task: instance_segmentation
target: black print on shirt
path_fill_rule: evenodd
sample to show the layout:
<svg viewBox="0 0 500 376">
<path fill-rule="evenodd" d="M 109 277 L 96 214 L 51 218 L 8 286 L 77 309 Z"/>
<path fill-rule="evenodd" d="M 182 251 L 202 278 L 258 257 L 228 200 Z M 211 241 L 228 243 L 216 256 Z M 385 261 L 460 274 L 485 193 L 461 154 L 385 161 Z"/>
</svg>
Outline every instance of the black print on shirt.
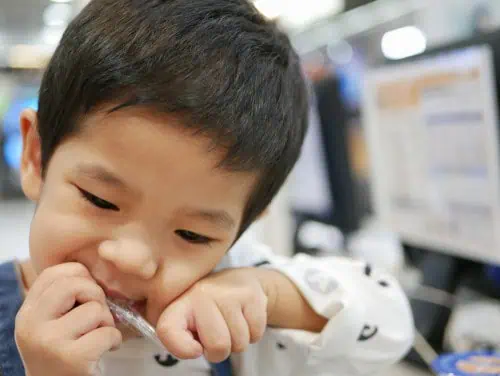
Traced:
<svg viewBox="0 0 500 376">
<path fill-rule="evenodd" d="M 372 275 L 372 271 L 373 271 L 372 267 L 370 264 L 366 264 L 364 271 L 364 274 L 369 277 Z M 377 282 L 380 286 L 385 288 L 389 287 L 389 283 L 388 282 L 384 280 L 381 280 Z"/>
<path fill-rule="evenodd" d="M 364 273 L 367 276 L 371 276 L 372 270 L 372 268 L 370 264 L 368 264 L 365 266 Z"/>
<path fill-rule="evenodd" d="M 375 337 L 377 334 L 379 330 L 378 326 L 374 325 L 371 325 L 365 324 L 358 338 L 359 343 L 360 342 L 364 342 L 369 340 Z M 372 277 L 373 269 L 371 265 L 367 263 L 364 269 L 364 274 L 368 277 Z M 380 280 L 377 282 L 379 286 L 385 288 L 389 287 L 389 283 L 384 280 Z"/>
<path fill-rule="evenodd" d="M 362 329 L 361 333 L 358 338 L 358 341 L 361 342 L 367 341 L 373 338 L 378 332 L 378 327 L 376 326 L 364 325 L 363 329 Z"/>
<path fill-rule="evenodd" d="M 178 364 L 180 361 L 174 357 L 170 354 L 166 354 L 162 357 L 161 355 L 155 355 L 155 359 L 158 364 L 164 367 L 172 367 Z"/>
<path fill-rule="evenodd" d="M 380 286 L 385 287 L 389 287 L 389 283 L 387 281 L 381 280 L 378 282 Z"/>
<path fill-rule="evenodd" d="M 277 348 L 280 350 L 286 350 L 287 348 L 285 345 L 279 342 L 277 344 Z"/>
<path fill-rule="evenodd" d="M 254 264 L 253 266 L 256 267 L 261 267 L 267 265 L 271 264 L 270 263 L 269 261 L 265 260 Z"/>
</svg>

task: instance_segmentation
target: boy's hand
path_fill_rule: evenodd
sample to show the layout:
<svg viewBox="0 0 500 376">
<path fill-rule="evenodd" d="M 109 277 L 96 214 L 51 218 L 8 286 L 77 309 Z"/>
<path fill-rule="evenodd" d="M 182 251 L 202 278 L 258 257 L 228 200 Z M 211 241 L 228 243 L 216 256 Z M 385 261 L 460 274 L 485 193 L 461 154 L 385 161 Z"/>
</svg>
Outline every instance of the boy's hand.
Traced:
<svg viewBox="0 0 500 376">
<path fill-rule="evenodd" d="M 76 263 L 67 263 L 46 269 L 37 279 L 29 291 L 16 319 L 15 338 L 28 375 L 33 376 L 41 375 L 62 376 L 94 376 L 99 374 L 98 363 L 103 354 L 121 344 L 121 333 L 115 327 L 113 318 L 106 303 L 104 291 L 96 283 L 83 265 Z"/>
<path fill-rule="evenodd" d="M 265 331 L 267 323 L 267 311 L 268 299 L 263 286 L 252 268 L 243 268 L 227 270 L 213 274 L 198 282 L 188 291 L 171 304 L 167 308 L 162 314 L 157 325 L 157 332 L 167 350 L 177 357 L 183 359 L 197 358 L 204 354 L 208 361 L 216 363 L 224 360 L 233 352 L 242 352 L 246 350 L 250 343 L 254 343 L 261 339 Z"/>
</svg>

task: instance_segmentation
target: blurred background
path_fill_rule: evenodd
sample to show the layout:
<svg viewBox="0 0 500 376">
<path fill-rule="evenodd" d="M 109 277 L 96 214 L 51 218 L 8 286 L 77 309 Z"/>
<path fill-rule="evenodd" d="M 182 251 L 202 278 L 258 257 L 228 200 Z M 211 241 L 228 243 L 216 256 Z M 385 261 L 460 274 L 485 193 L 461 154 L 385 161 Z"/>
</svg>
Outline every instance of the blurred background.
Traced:
<svg viewBox="0 0 500 376">
<path fill-rule="evenodd" d="M 500 171 L 498 121 L 498 98 L 500 78 L 500 0 L 255 0 L 255 5 L 267 17 L 275 20 L 289 35 L 302 60 L 304 69 L 313 89 L 310 112 L 310 127 L 301 158 L 285 186 L 273 203 L 268 215 L 252 228 L 253 234 L 282 254 L 338 255 L 364 259 L 397 275 L 410 299 L 418 333 L 414 349 L 400 366 L 393 371 L 395 375 L 431 375 L 428 365 L 439 353 L 476 351 L 491 352 L 500 350 Z M 0 0 L 0 261 L 28 256 L 28 232 L 33 206 L 22 197 L 18 173 L 21 142 L 18 127 L 19 112 L 26 107 L 36 108 L 39 83 L 43 70 L 67 25 L 85 4 L 86 0 Z"/>
</svg>

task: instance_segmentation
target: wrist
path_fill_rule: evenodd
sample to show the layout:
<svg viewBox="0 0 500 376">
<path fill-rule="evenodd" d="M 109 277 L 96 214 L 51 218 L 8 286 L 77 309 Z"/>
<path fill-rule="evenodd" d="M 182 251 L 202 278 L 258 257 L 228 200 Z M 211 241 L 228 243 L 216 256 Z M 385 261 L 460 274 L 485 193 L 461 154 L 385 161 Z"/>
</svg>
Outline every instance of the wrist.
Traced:
<svg viewBox="0 0 500 376">
<path fill-rule="evenodd" d="M 306 300 L 296 285 L 290 278 L 280 271 L 267 268 L 253 268 L 253 272 L 257 277 L 268 300 L 267 311 L 268 326 L 279 328 L 304 330 L 314 332 L 320 332 L 324 327 L 328 320 L 315 312 Z"/>
<path fill-rule="evenodd" d="M 266 268 L 260 268 L 256 267 L 252 268 L 252 272 L 257 278 L 260 283 L 262 289 L 267 298 L 267 318 L 269 326 L 274 326 L 276 323 L 274 319 L 274 312 L 276 311 L 275 307 L 277 306 L 278 294 L 278 278 L 286 278 L 283 274 L 275 270 Z"/>
</svg>

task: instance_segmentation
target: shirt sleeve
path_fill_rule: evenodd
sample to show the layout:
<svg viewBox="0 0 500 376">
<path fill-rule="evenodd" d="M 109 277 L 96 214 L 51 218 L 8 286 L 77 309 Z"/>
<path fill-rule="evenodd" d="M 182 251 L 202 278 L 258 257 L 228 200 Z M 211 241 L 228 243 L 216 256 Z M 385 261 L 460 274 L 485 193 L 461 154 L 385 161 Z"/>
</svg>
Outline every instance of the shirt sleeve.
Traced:
<svg viewBox="0 0 500 376">
<path fill-rule="evenodd" d="M 267 246 L 248 239 L 238 242 L 230 253 L 228 263 L 232 266 L 259 266 L 273 268 L 285 274 L 298 288 L 315 312 L 329 320 L 323 331 L 319 334 L 287 329 L 273 329 L 273 334 L 297 345 L 305 355 L 304 367 L 298 374 L 375 375 L 400 360 L 411 348 L 414 336 L 414 325 L 410 306 L 406 296 L 395 278 L 374 268 L 365 262 L 336 257 L 318 258 L 305 255 L 297 255 L 293 259 L 275 255 Z"/>
</svg>

